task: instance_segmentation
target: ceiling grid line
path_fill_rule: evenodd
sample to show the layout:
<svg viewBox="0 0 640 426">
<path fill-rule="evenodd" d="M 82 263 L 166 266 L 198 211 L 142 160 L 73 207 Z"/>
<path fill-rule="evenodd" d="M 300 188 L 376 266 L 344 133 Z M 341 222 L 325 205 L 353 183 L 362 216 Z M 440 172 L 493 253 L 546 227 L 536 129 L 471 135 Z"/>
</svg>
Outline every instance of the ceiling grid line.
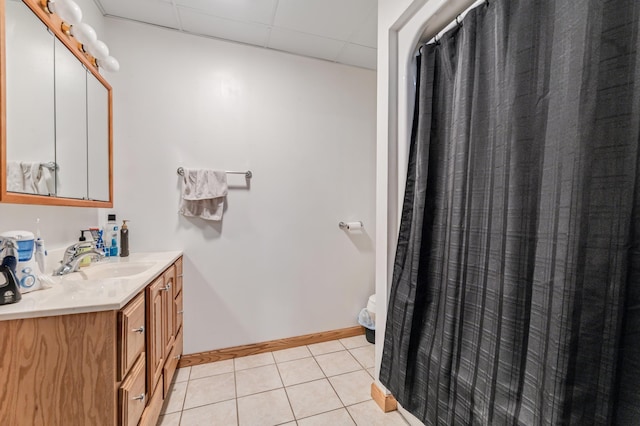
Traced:
<svg viewBox="0 0 640 426">
<path fill-rule="evenodd" d="M 377 20 L 377 0 L 158 0 L 93 0 L 104 16 L 112 16 L 175 30 L 192 35 L 235 42 L 373 70 L 376 68 Z"/>
</svg>

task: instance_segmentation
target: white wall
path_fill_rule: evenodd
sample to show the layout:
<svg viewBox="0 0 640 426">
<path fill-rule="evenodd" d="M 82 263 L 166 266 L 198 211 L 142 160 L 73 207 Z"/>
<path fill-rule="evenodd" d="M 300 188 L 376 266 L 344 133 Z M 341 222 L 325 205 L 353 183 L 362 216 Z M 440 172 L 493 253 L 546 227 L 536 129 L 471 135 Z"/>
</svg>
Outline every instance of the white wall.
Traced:
<svg viewBox="0 0 640 426">
<path fill-rule="evenodd" d="M 375 72 L 233 43 L 198 37 L 126 21 L 107 19 L 108 44 L 122 66 L 119 73 L 107 76 L 114 89 L 115 183 L 115 209 L 119 219 L 130 219 L 130 246 L 133 251 L 183 249 L 185 254 L 185 354 L 341 328 L 356 325 L 356 316 L 373 290 L 375 150 Z M 185 218 L 177 214 L 180 190 L 177 166 L 254 171 L 248 188 L 243 176 L 231 176 L 227 207 L 222 224 Z M 340 220 L 363 220 L 365 233 L 349 235 L 337 228 Z"/>
</svg>

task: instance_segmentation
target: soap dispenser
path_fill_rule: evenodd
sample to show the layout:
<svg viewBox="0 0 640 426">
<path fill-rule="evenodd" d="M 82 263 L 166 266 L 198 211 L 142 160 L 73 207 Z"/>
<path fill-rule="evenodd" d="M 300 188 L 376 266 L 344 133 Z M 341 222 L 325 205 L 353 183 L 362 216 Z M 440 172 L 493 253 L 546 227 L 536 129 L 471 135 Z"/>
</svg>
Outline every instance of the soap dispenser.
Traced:
<svg viewBox="0 0 640 426">
<path fill-rule="evenodd" d="M 87 256 L 81 260 L 79 266 L 82 267 L 89 266 L 91 262 L 91 256 Z M 84 236 L 84 232 L 89 232 L 89 230 L 81 230 L 81 235 L 79 238 L 79 242 L 81 243 L 86 241 L 86 237 Z M 87 247 L 80 247 L 78 250 L 78 254 L 92 250 L 90 249 L 92 248 L 87 245 Z"/>
<path fill-rule="evenodd" d="M 129 220 L 124 220 L 120 232 L 120 257 L 127 257 L 129 254 L 129 231 L 126 222 L 129 222 Z"/>
</svg>

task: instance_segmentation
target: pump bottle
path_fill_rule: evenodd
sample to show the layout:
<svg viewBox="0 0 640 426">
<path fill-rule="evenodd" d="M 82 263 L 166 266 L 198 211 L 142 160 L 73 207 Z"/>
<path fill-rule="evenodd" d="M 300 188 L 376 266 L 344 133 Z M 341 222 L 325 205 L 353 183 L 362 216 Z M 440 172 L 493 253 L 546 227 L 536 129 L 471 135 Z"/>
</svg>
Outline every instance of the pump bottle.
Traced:
<svg viewBox="0 0 640 426">
<path fill-rule="evenodd" d="M 126 222 L 129 222 L 129 220 L 124 220 L 120 232 L 120 256 L 125 257 L 129 256 L 129 231 Z"/>
</svg>

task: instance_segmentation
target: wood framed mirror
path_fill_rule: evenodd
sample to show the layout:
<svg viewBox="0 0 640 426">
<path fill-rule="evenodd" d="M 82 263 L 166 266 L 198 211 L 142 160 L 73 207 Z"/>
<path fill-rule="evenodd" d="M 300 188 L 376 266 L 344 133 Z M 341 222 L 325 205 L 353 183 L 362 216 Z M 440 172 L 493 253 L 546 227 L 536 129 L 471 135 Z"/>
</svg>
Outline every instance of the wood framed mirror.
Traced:
<svg viewBox="0 0 640 426">
<path fill-rule="evenodd" d="M 0 0 L 0 119 L 0 202 L 12 203 L 109 208 L 113 206 L 113 163 L 112 88 L 98 71 L 94 58 L 84 52 L 78 42 L 66 32 L 58 15 L 48 13 L 45 0 Z"/>
</svg>

